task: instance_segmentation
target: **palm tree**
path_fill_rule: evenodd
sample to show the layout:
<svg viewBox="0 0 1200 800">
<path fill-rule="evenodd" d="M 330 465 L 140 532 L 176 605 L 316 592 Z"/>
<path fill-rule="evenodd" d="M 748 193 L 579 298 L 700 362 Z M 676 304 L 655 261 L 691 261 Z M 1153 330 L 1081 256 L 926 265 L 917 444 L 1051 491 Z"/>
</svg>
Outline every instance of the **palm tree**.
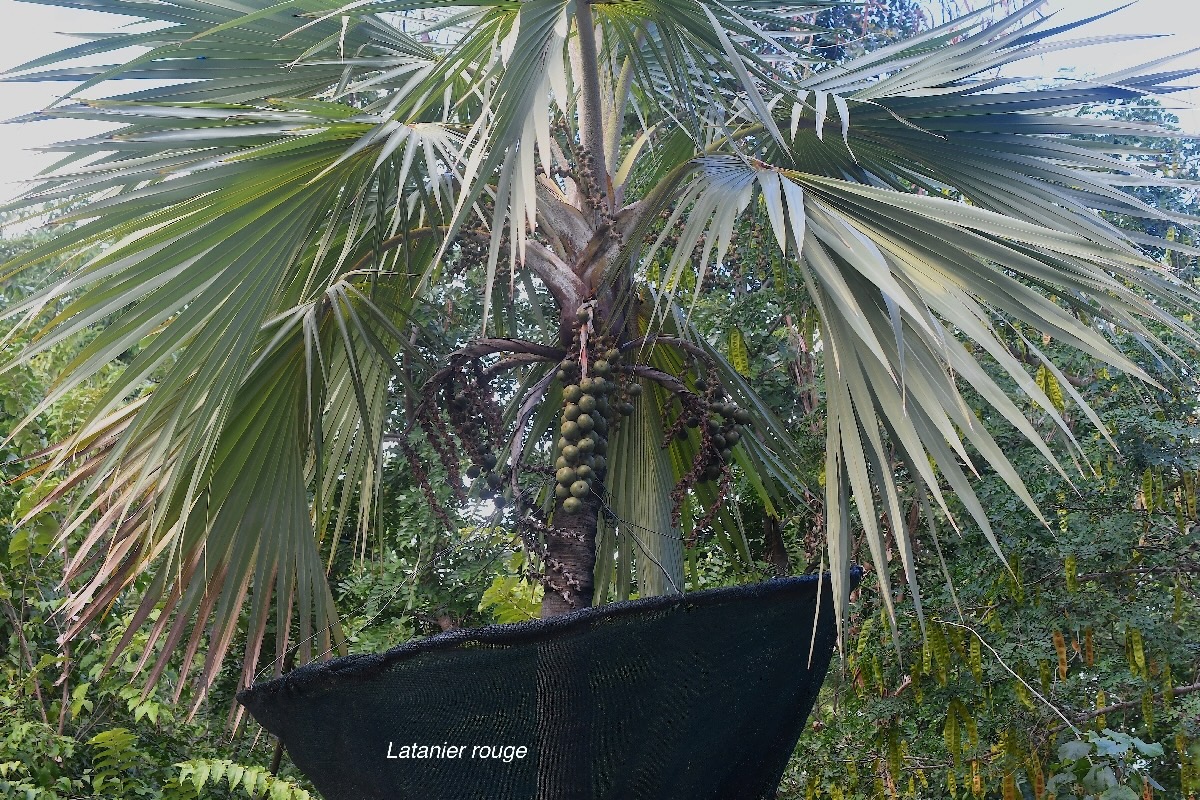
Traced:
<svg viewBox="0 0 1200 800">
<path fill-rule="evenodd" d="M 275 673 L 291 650 L 304 662 L 339 648 L 341 636 L 325 569 L 343 529 L 366 535 L 378 506 L 381 463 L 405 455 L 435 503 L 434 481 L 417 445 L 437 453 L 454 498 L 500 509 L 541 563 L 545 616 L 592 604 L 619 548 L 636 551 L 641 593 L 663 593 L 683 585 L 683 540 L 703 530 L 737 543 L 738 520 L 722 506 L 736 467 L 772 511 L 805 497 L 791 435 L 740 374 L 741 346 L 718 347 L 695 331 L 689 311 L 752 218 L 782 257 L 780 280 L 803 287 L 817 314 L 827 403 L 824 511 L 834 598 L 845 609 L 852 523 L 862 528 L 889 611 L 889 546 L 916 591 L 907 509 L 952 520 L 950 493 L 998 549 L 967 474 L 992 469 L 1038 514 L 1021 478 L 963 400 L 967 390 L 993 406 L 1060 471 L 1059 460 L 984 364 L 1008 376 L 1057 424 L 1065 453 L 1080 451 L 1053 395 L 1063 390 L 1106 436 L 1104 426 L 1039 348 L 1035 330 L 1145 379 L 1105 336 L 1116 325 L 1165 353 L 1155 329 L 1197 341 L 1172 312 L 1197 299 L 1141 249 L 1170 243 L 1133 238 L 1095 211 L 1168 219 L 1123 189 L 1172 181 L 1128 161 L 1105 135 L 1172 136 L 1153 125 L 1075 115 L 1077 107 L 1162 93 L 1192 72 L 1150 67 L 1035 89 L 1014 88 L 998 69 L 1046 51 L 1090 42 L 1054 39 L 1076 25 L 1050 26 L 1036 1 L 999 20 L 983 10 L 839 65 L 811 54 L 812 14 L 833 2 L 634 0 L 629 2 L 396 0 L 240 2 L 89 0 L 84 7 L 135 16 L 142 24 L 17 67 L 10 79 L 79 82 L 47 115 L 112 123 L 113 131 L 60 145 L 66 157 L 17 204 L 64 206 L 58 237 L 0 270 L 7 277 L 66 254 L 68 267 L 41 291 L 4 312 L 39 334 L 10 364 L 18 366 L 71 336 L 82 341 L 43 409 L 118 359 L 125 364 L 73 437 L 48 450 L 38 470 L 65 475 L 34 513 L 67 496 L 80 498 L 66 521 L 69 638 L 132 592 L 137 602 L 121 648 L 149 627 L 142 663 L 151 686 L 180 647 L 185 673 L 207 634 L 202 689 L 210 685 L 245 619 L 244 683 L 256 674 L 273 607 Z M 447 341 L 448 295 L 475 290 L 471 340 Z M 150 85 L 106 100 L 71 100 L 90 87 L 120 78 Z M 100 67 L 59 66 L 137 46 L 142 55 Z"/>
</svg>

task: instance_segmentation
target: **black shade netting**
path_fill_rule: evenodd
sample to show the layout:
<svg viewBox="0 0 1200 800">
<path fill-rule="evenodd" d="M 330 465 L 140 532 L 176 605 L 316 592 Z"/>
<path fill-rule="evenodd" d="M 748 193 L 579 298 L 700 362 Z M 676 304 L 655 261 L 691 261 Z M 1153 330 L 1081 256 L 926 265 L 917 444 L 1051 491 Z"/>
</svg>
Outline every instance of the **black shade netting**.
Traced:
<svg viewBox="0 0 1200 800">
<path fill-rule="evenodd" d="M 303 667 L 284 677 L 247 689 L 238 698 L 263 726 L 280 738 L 293 761 L 328 800 L 758 800 L 772 797 L 827 671 L 836 635 L 829 581 L 814 575 L 666 597 L 656 597 L 592 608 L 545 620 L 452 631 L 377 654 L 352 656 Z"/>
</svg>

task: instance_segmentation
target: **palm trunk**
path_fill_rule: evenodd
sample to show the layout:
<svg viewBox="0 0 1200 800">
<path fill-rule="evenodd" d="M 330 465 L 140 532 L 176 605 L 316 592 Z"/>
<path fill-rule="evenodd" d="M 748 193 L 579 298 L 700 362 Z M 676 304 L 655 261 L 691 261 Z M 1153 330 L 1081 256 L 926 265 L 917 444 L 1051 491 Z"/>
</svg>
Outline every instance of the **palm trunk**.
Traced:
<svg viewBox="0 0 1200 800">
<path fill-rule="evenodd" d="M 596 509 L 593 503 L 585 502 L 583 510 L 576 514 L 566 514 L 560 506 L 555 512 L 554 523 L 546 538 L 545 571 L 546 585 L 541 612 L 542 618 L 548 618 L 592 605 L 597 525 Z"/>
</svg>

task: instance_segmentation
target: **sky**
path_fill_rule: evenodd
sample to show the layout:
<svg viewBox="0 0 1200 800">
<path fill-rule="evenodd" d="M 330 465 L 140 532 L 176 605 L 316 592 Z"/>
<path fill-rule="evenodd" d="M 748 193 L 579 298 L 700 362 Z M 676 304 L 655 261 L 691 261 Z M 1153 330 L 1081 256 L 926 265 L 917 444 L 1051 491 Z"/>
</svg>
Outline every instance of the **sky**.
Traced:
<svg viewBox="0 0 1200 800">
<path fill-rule="evenodd" d="M 1023 62 L 1018 73 L 1024 76 L 1053 76 L 1066 69 L 1078 76 L 1108 72 L 1200 47 L 1200 4 L 1194 0 L 1140 0 L 1073 35 L 1102 37 L 1117 34 L 1171 34 L 1163 38 L 1132 42 L 1119 42 L 1071 50 Z M 0 71 L 78 42 L 71 34 L 116 30 L 127 18 L 87 11 L 36 5 L 15 0 L 0 0 Z M 19 124 L 0 124 L 0 202 L 19 192 L 22 182 L 53 163 L 54 155 L 29 151 L 33 148 L 95 132 L 96 127 L 70 120 Z M 0 121 L 44 108 L 70 84 L 53 82 L 40 84 L 0 83 Z M 1121 6 L 1121 0 L 1051 0 L 1050 8 L 1062 21 L 1080 19 Z M 1200 134 L 1200 88 L 1173 97 L 1185 129 Z M 1200 67 L 1200 51 L 1180 58 L 1177 65 Z"/>
</svg>

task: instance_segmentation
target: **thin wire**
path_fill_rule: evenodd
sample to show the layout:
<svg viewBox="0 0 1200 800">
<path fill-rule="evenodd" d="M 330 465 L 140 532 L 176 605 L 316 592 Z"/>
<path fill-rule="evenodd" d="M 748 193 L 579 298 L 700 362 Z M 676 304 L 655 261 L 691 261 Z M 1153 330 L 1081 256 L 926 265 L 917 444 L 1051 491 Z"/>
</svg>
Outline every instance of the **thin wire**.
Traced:
<svg viewBox="0 0 1200 800">
<path fill-rule="evenodd" d="M 599 497 L 603 509 L 609 517 L 616 520 L 619 526 L 624 526 L 628 528 L 638 528 L 649 533 L 654 533 L 667 538 L 682 541 L 682 537 L 663 533 L 629 521 L 625 519 L 614 510 L 604 496 Z M 684 594 L 683 590 L 677 585 L 669 571 L 665 569 L 661 562 L 650 553 L 640 538 L 631 530 L 626 530 L 642 552 L 660 571 L 677 594 Z"/>
</svg>

